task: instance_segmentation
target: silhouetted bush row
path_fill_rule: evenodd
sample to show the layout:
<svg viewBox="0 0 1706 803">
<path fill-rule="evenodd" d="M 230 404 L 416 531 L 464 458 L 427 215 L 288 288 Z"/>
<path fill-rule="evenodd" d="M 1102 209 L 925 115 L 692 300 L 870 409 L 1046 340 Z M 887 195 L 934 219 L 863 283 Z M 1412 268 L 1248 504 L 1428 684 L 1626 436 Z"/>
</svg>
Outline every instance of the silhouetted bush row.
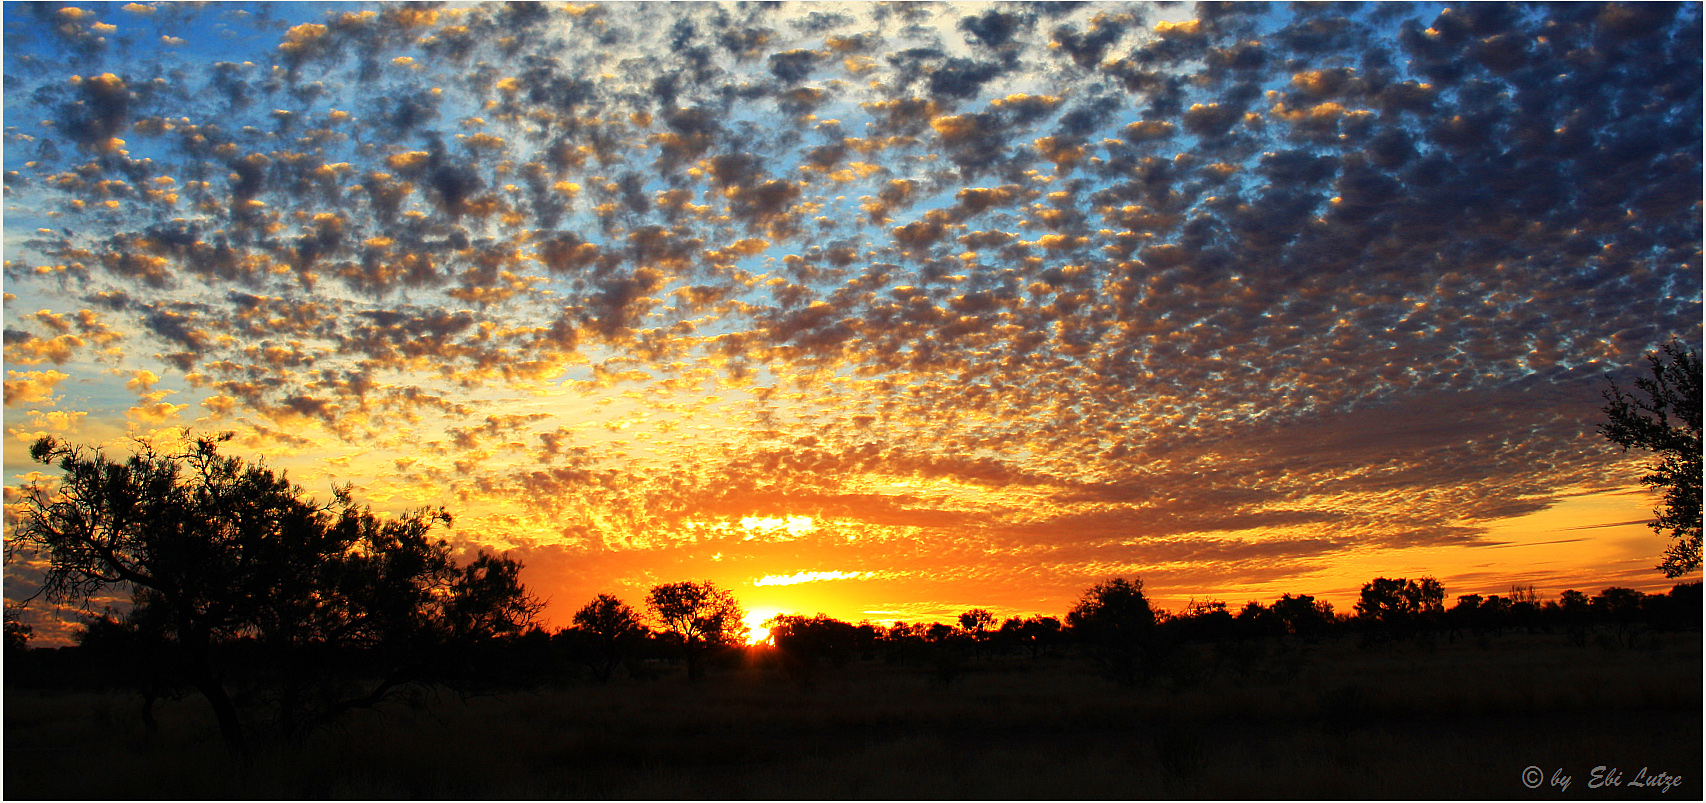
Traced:
<svg viewBox="0 0 1706 803">
<path fill-rule="evenodd" d="M 1419 640 L 1499 637 L 1512 632 L 1557 634 L 1582 647 L 1594 633 L 1626 648 L 1643 632 L 1701 628 L 1701 583 L 1678 584 L 1667 594 L 1646 594 L 1626 588 L 1608 588 L 1591 597 L 1570 589 L 1557 600 L 1540 601 L 1532 589 L 1515 589 L 1507 596 L 1459 595 L 1448 609 L 1444 587 L 1431 577 L 1417 580 L 1377 578 L 1364 586 L 1352 613 L 1335 612 L 1332 605 L 1305 595 L 1285 594 L 1268 606 L 1252 601 L 1234 611 L 1221 601 L 1193 602 L 1176 613 L 1151 607 L 1140 582 L 1119 578 L 1092 587 L 1063 618 L 1048 616 L 1013 617 L 999 623 L 987 610 L 971 609 L 954 624 L 940 622 L 850 623 L 824 615 L 781 614 L 765 622 L 777 669 L 807 686 L 824 670 L 867 660 L 920 668 L 939 681 L 950 682 L 973 661 L 1003 657 L 1037 659 L 1070 656 L 1091 658 L 1114 680 L 1127 684 L 1179 672 L 1180 651 L 1198 644 L 1212 647 L 1211 658 L 1242 674 L 1264 653 L 1264 642 L 1314 643 L 1348 638 L 1365 647 Z M 627 667 L 630 676 L 643 677 L 659 662 L 674 660 L 680 639 L 652 632 L 634 616 L 618 628 L 600 627 L 590 612 L 622 603 L 603 594 L 576 617 L 577 624 L 552 636 L 552 646 L 562 661 L 585 667 L 592 678 L 608 680 L 616 667 Z"/>
<path fill-rule="evenodd" d="M 617 676 L 651 681 L 685 663 L 692 679 L 713 668 L 756 660 L 808 688 L 826 672 L 866 661 L 915 670 L 934 683 L 951 684 L 966 671 L 991 662 L 1065 659 L 1086 662 L 1114 682 L 1129 686 L 1164 680 L 1178 688 L 1195 684 L 1218 672 L 1242 678 L 1295 668 L 1309 644 L 1346 640 L 1365 648 L 1466 638 L 1495 639 L 1510 633 L 1551 634 L 1578 646 L 1632 647 L 1647 632 L 1700 629 L 1701 583 L 1680 584 L 1664 595 L 1613 587 L 1592 596 L 1572 590 L 1544 602 L 1530 589 L 1515 589 L 1508 595 L 1459 595 L 1450 607 L 1438 581 L 1378 578 L 1365 585 L 1351 614 L 1306 595 L 1284 595 L 1268 606 L 1252 601 L 1234 611 L 1221 601 L 1192 602 L 1176 613 L 1152 607 L 1140 582 L 1118 578 L 1092 587 L 1064 616 L 1013 617 L 1000 622 L 981 608 L 968 611 L 955 622 L 848 623 L 825 615 L 781 614 L 767 621 L 768 645 L 741 648 L 738 603 L 710 584 L 672 584 L 673 594 L 691 599 L 675 609 L 677 626 L 651 627 L 646 618 L 610 594 L 600 595 L 575 614 L 572 625 L 551 634 L 536 626 L 525 632 L 459 644 L 381 645 L 288 649 L 249 638 L 218 644 L 212 661 L 242 704 L 261 710 L 286 734 L 306 725 L 291 718 L 318 709 L 292 696 L 311 693 L 364 702 L 359 692 L 390 673 L 397 681 L 382 697 L 407 702 L 445 693 L 474 695 L 580 680 L 603 682 Z M 151 731 L 156 701 L 181 697 L 193 690 L 174 667 L 172 650 L 139 635 L 138 624 L 103 616 L 87 620 L 76 647 L 26 650 L 21 632 L 8 639 L 7 684 L 51 688 L 129 688 L 141 693 L 141 717 Z M 422 667 L 416 675 L 395 675 L 397 666 Z M 651 621 L 664 624 L 653 600 Z"/>
</svg>

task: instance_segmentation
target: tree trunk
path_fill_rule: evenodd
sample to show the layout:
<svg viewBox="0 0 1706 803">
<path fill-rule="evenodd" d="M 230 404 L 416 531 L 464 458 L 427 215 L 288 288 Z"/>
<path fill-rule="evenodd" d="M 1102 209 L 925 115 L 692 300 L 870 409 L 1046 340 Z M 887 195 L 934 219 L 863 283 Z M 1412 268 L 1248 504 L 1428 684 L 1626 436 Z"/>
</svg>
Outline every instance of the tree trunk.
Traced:
<svg viewBox="0 0 1706 803">
<path fill-rule="evenodd" d="M 141 693 L 143 698 L 141 710 L 141 716 L 145 729 L 146 736 L 151 739 L 158 734 L 158 723 L 154 715 L 153 711 L 157 696 L 157 691 L 152 681 L 145 683 Z"/>
<path fill-rule="evenodd" d="M 246 746 L 241 725 L 235 706 L 212 669 L 211 662 L 211 648 L 206 634 L 192 631 L 181 636 L 186 680 L 207 700 L 212 709 L 223 739 L 228 749 L 234 753 L 244 753 Z"/>
<path fill-rule="evenodd" d="M 223 739 L 228 749 L 235 753 L 245 752 L 246 746 L 237 712 L 235 706 L 223 688 L 222 684 L 209 673 L 199 673 L 200 677 L 192 677 L 191 683 L 208 702 L 213 710 Z"/>
<path fill-rule="evenodd" d="M 690 643 L 686 647 L 684 654 L 688 680 L 693 681 L 701 679 L 704 673 L 704 668 L 701 662 L 696 646 Z"/>
<path fill-rule="evenodd" d="M 283 737 L 287 740 L 295 740 L 298 735 L 299 725 L 297 717 L 299 705 L 299 691 L 300 685 L 296 678 L 296 673 L 292 672 L 291 676 L 284 684 L 279 694 L 278 711 L 278 728 Z"/>
</svg>

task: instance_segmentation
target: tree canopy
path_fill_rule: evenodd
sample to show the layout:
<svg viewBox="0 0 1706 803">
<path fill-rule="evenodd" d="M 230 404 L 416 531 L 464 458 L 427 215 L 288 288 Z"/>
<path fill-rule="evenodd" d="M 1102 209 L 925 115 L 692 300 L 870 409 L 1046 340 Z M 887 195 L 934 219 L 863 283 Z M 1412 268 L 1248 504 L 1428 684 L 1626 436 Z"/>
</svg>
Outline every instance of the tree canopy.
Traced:
<svg viewBox="0 0 1706 803">
<path fill-rule="evenodd" d="M 1677 577 L 1700 568 L 1702 556 L 1702 520 L 1701 497 L 1702 467 L 1701 419 L 1702 415 L 1702 380 L 1700 355 L 1673 342 L 1648 355 L 1652 376 L 1635 379 L 1635 388 L 1647 395 L 1645 400 L 1633 393 L 1625 394 L 1614 380 L 1603 394 L 1608 403 L 1603 409 L 1609 420 L 1598 427 L 1600 433 L 1626 451 L 1631 447 L 1650 450 L 1658 459 L 1641 482 L 1665 490 L 1651 527 L 1662 535 L 1668 531 L 1672 541 L 1659 568 L 1669 577 Z"/>
<path fill-rule="evenodd" d="M 1144 592 L 1142 580 L 1129 581 L 1124 578 L 1114 578 L 1108 582 L 1096 584 L 1086 591 L 1079 601 L 1067 614 L 1067 623 L 1083 634 L 1095 633 L 1097 637 L 1118 640 L 1142 639 L 1154 628 L 1156 617 Z"/>
<path fill-rule="evenodd" d="M 1106 582 L 1093 585 L 1067 614 L 1067 623 L 1082 641 L 1092 646 L 1093 651 L 1111 677 L 1124 684 L 1136 683 L 1141 673 L 1146 675 L 1153 670 L 1160 653 L 1159 646 L 1153 638 L 1157 622 L 1156 614 L 1144 593 L 1141 579 L 1129 581 L 1124 578 L 1114 578 Z"/>
<path fill-rule="evenodd" d="M 616 666 L 621 663 L 632 643 L 646 637 L 647 630 L 640 617 L 630 606 L 611 594 L 600 594 L 574 614 L 572 632 L 585 662 L 600 682 L 607 682 Z"/>
<path fill-rule="evenodd" d="M 700 654 L 711 649 L 742 644 L 750 629 L 743 621 L 744 612 L 732 594 L 709 583 L 680 582 L 655 586 L 649 592 L 647 605 L 664 630 L 674 638 L 683 650 L 690 677 L 698 677 L 704 672 Z"/>
<path fill-rule="evenodd" d="M 1445 594 L 1442 584 L 1433 577 L 1424 577 L 1419 580 L 1395 579 L 1380 577 L 1363 586 L 1355 607 L 1358 616 L 1390 626 L 1407 624 L 1419 617 L 1435 615 L 1442 611 Z"/>
</svg>

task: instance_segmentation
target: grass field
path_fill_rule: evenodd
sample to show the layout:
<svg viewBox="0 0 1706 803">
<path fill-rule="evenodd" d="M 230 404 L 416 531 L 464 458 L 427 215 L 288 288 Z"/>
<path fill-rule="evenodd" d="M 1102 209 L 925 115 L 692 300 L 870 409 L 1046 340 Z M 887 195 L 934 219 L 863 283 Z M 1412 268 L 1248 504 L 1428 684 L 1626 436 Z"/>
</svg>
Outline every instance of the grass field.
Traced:
<svg viewBox="0 0 1706 803">
<path fill-rule="evenodd" d="M 1005 658 L 972 662 L 961 676 L 943 685 L 925 669 L 864 662 L 825 671 L 804 689 L 753 653 L 748 663 L 690 684 L 679 672 L 651 681 L 574 682 L 467 702 L 451 697 L 356 716 L 296 747 L 262 746 L 242 761 L 225 755 L 199 697 L 163 705 L 160 735 L 146 740 L 132 694 L 6 691 L 5 792 L 6 798 L 909 798 L 1373 798 L 1700 799 L 1702 792 L 1702 673 L 1700 633 L 1652 635 L 1641 649 L 1575 648 L 1556 636 L 1507 635 L 1503 639 L 1362 649 L 1347 641 L 1269 653 L 1246 672 L 1176 677 L 1135 689 L 1111 684 L 1076 659 Z M 1682 777 L 1675 787 L 1631 787 L 1640 769 Z M 1622 785 L 1588 788 L 1595 766 L 1620 769 Z M 1523 784 L 1524 769 L 1540 767 L 1544 783 L 1532 791 Z M 1550 784 L 1555 773 L 1572 779 L 1564 790 Z"/>
</svg>

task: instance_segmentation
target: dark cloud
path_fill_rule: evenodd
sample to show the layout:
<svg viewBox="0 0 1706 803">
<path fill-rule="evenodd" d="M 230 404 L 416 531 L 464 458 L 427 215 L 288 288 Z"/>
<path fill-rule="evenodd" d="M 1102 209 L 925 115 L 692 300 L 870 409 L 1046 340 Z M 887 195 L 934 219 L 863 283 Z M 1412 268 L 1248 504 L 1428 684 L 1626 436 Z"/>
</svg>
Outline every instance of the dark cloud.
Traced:
<svg viewBox="0 0 1706 803">
<path fill-rule="evenodd" d="M 1015 34 L 1024 29 L 1034 25 L 1034 18 L 1024 14 L 1009 13 L 1005 10 L 991 8 L 980 15 L 962 17 L 957 24 L 958 28 L 970 35 L 973 40 L 988 48 L 1002 48 L 1011 42 Z"/>
<path fill-rule="evenodd" d="M 814 50 L 796 49 L 781 53 L 772 54 L 768 61 L 770 71 L 778 80 L 785 84 L 795 84 L 805 80 L 822 57 Z"/>
<path fill-rule="evenodd" d="M 949 58 L 929 74 L 928 89 L 931 95 L 940 98 L 963 99 L 975 97 L 985 84 L 1001 75 L 1005 70 L 1002 64 L 991 62 L 981 62 L 960 58 Z"/>
<path fill-rule="evenodd" d="M 96 153 L 107 153 L 119 147 L 114 141 L 127 127 L 131 113 L 132 97 L 124 79 L 111 73 L 89 76 L 73 76 L 72 82 L 76 100 L 67 105 L 61 125 L 62 130 L 82 147 Z"/>
</svg>

